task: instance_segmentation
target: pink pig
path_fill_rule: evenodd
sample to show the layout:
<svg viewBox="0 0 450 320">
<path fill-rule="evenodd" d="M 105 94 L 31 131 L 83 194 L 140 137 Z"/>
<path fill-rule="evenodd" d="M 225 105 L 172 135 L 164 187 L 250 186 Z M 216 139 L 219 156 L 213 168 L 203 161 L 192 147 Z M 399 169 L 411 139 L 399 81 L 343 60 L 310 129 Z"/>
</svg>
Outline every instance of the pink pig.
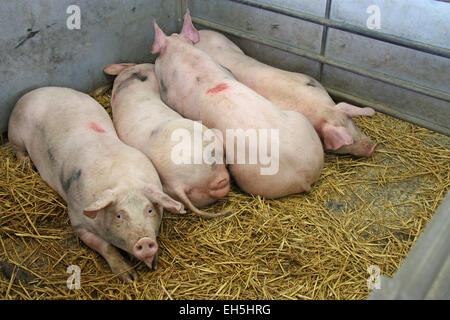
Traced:
<svg viewBox="0 0 450 320">
<path fill-rule="evenodd" d="M 193 145 L 194 136 L 199 135 L 198 139 L 204 142 L 203 147 L 207 146 L 208 140 L 204 136 L 207 128 L 203 126 L 202 130 L 195 130 L 194 121 L 183 118 L 161 101 L 158 83 L 155 76 L 153 64 L 139 64 L 123 63 L 107 65 L 104 70 L 106 74 L 118 75 L 114 82 L 111 101 L 113 116 L 113 121 L 119 137 L 122 141 L 146 154 L 155 166 L 161 179 L 164 191 L 172 197 L 184 203 L 186 207 L 196 214 L 209 218 L 230 215 L 230 210 L 217 214 L 213 214 L 202 211 L 194 207 L 209 205 L 218 199 L 226 196 L 230 188 L 228 171 L 223 163 L 217 163 L 212 159 L 208 159 L 208 163 L 194 163 L 194 154 L 188 163 L 175 163 L 171 158 L 172 153 L 178 142 L 172 138 L 176 130 L 184 130 L 193 139 L 189 139 L 189 149 Z M 217 151 L 223 156 L 223 148 Z"/>
<path fill-rule="evenodd" d="M 166 36 L 154 21 L 155 37 L 152 49 L 154 53 L 160 53 L 155 63 L 155 73 L 159 83 L 162 101 L 185 117 L 194 120 L 200 120 L 209 128 L 218 129 L 222 134 L 230 172 L 241 189 L 247 193 L 259 195 L 268 198 L 275 198 L 310 190 L 313 183 L 319 178 L 323 165 L 324 157 L 323 150 L 319 137 L 310 123 L 304 116 L 297 112 L 282 110 L 263 97 L 236 80 L 231 73 L 219 65 L 208 55 L 193 46 L 199 39 L 199 33 L 193 26 L 189 14 L 187 12 L 181 34 Z M 255 162 L 239 160 L 236 152 L 240 143 L 233 144 L 234 138 L 230 138 L 230 131 L 249 134 L 241 141 L 247 155 L 263 154 L 261 144 L 250 147 L 251 143 L 244 144 L 254 138 L 250 135 L 265 132 L 267 136 L 261 134 L 259 143 L 266 143 L 265 150 L 269 150 L 276 171 L 264 172 L 264 161 Z"/>
<path fill-rule="evenodd" d="M 348 153 L 359 156 L 371 156 L 376 146 L 352 121 L 351 117 L 362 115 L 372 116 L 375 112 L 372 108 L 360 108 L 344 102 L 335 104 L 321 84 L 314 79 L 306 75 L 282 70 L 264 64 L 246 55 L 235 44 L 220 33 L 208 30 L 202 30 L 198 32 L 201 40 L 194 45 L 209 55 L 222 65 L 230 70 L 237 79 L 269 100 L 282 109 L 298 111 L 309 119 L 318 133 L 323 139 L 325 150 L 341 154 Z"/>
<path fill-rule="evenodd" d="M 118 273 L 124 281 L 131 282 L 136 279 L 136 275 L 117 248 L 127 251 L 153 269 L 156 265 L 158 245 L 156 241 L 164 208 L 174 212 L 185 213 L 183 205 L 163 193 L 161 183 L 155 168 L 145 155 L 120 141 L 115 131 L 112 121 L 104 109 L 92 97 L 68 88 L 52 87 L 44 87 L 30 92 L 21 97 L 15 106 L 9 120 L 8 136 L 18 158 L 23 161 L 28 154 L 44 181 L 58 193 L 68 204 L 68 212 L 73 228 L 84 243 L 101 254 L 107 261 L 114 273 Z"/>
</svg>

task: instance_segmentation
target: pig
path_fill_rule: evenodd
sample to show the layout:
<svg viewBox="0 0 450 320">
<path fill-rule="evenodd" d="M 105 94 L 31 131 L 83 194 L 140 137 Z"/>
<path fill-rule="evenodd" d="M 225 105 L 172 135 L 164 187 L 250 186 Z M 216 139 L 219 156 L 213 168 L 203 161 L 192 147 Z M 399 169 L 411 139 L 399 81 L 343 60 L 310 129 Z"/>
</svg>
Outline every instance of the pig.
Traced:
<svg viewBox="0 0 450 320">
<path fill-rule="evenodd" d="M 340 154 L 350 154 L 368 157 L 372 155 L 376 147 L 376 143 L 372 142 L 354 123 L 351 117 L 360 115 L 371 116 L 376 112 L 371 108 L 360 108 L 345 102 L 341 102 L 336 105 L 322 85 L 311 77 L 304 74 L 281 70 L 262 63 L 244 54 L 242 50 L 222 34 L 209 30 L 200 30 L 199 35 L 200 41 L 194 45 L 205 52 L 223 66 L 229 69 L 238 80 L 266 98 L 282 109 L 300 112 L 308 118 L 323 141 L 325 150 Z"/>
<path fill-rule="evenodd" d="M 29 156 L 43 180 L 66 201 L 71 224 L 76 233 L 85 244 L 102 255 L 108 263 L 113 273 L 119 274 L 125 282 L 131 282 L 137 279 L 136 272 L 131 268 L 117 248 L 124 250 L 143 262 L 152 269 L 156 266 L 158 245 L 156 241 L 164 208 L 176 213 L 185 213 L 184 206 L 164 193 L 158 174 L 151 162 L 144 154 L 120 141 L 109 116 L 101 105 L 88 95 L 69 88 L 55 87 L 43 87 L 29 92 L 20 98 L 13 109 L 8 126 L 8 137 L 19 160 L 23 161 Z"/>
<path fill-rule="evenodd" d="M 160 53 L 155 63 L 155 72 L 159 85 L 162 99 L 165 103 L 185 117 L 194 120 L 201 120 L 206 127 L 217 129 L 222 134 L 229 170 L 239 187 L 245 192 L 267 198 L 278 198 L 291 194 L 310 191 L 312 185 L 319 177 L 323 167 L 324 155 L 320 139 L 309 121 L 298 112 L 282 110 L 263 97 L 236 80 L 231 73 L 217 63 L 208 55 L 194 46 L 199 40 L 199 34 L 192 24 L 189 13 L 187 11 L 181 33 L 166 36 L 154 20 L 155 37 L 152 48 L 152 53 Z M 249 156 L 257 153 L 261 155 L 263 149 L 260 144 L 265 144 L 272 162 L 269 168 L 264 167 L 265 163 L 261 158 L 259 162 L 239 161 L 235 152 L 239 146 L 239 143 L 234 144 L 234 138 L 239 136 L 232 136 L 230 132 L 244 132 L 248 134 L 241 142 L 250 140 L 250 134 L 257 132 L 267 132 L 260 136 L 259 144 L 250 149 L 250 143 L 245 143 L 245 154 Z"/>
<path fill-rule="evenodd" d="M 194 121 L 182 117 L 161 101 L 158 82 L 155 76 L 153 64 L 142 64 L 122 63 L 120 64 L 110 64 L 104 68 L 104 72 L 111 75 L 118 75 L 114 82 L 111 101 L 114 125 L 120 139 L 127 144 L 143 152 L 153 163 L 161 179 L 164 191 L 173 198 L 180 201 L 194 213 L 207 218 L 229 215 L 232 211 L 226 211 L 219 214 L 211 214 L 200 210 L 195 207 L 208 205 L 226 196 L 230 188 L 229 177 L 225 164 L 214 163 L 214 159 L 207 159 L 207 162 L 195 164 L 193 151 L 189 163 L 177 163 L 171 160 L 171 155 L 178 142 L 172 138 L 175 130 L 181 129 L 186 130 L 190 137 L 199 135 L 198 139 L 206 146 L 209 140 L 203 137 L 202 133 L 206 132 L 207 128 L 203 126 L 202 131 L 194 130 Z M 223 157 L 223 149 L 217 150 Z M 190 149 L 194 144 L 190 138 Z"/>
</svg>

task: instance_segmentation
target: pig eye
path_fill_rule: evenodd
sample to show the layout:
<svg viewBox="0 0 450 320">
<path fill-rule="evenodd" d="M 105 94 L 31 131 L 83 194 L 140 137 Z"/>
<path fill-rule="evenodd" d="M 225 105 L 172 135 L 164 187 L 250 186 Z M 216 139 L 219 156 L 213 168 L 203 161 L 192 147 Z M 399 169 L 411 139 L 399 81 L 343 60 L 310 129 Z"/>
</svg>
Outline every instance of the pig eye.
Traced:
<svg viewBox="0 0 450 320">
<path fill-rule="evenodd" d="M 115 213 L 115 219 L 117 222 L 121 222 L 125 220 L 127 216 L 127 215 L 126 211 L 122 210 L 121 210 Z"/>
<path fill-rule="evenodd" d="M 155 208 L 149 206 L 146 210 L 147 210 L 147 214 L 150 216 L 154 216 L 157 212 Z"/>
</svg>

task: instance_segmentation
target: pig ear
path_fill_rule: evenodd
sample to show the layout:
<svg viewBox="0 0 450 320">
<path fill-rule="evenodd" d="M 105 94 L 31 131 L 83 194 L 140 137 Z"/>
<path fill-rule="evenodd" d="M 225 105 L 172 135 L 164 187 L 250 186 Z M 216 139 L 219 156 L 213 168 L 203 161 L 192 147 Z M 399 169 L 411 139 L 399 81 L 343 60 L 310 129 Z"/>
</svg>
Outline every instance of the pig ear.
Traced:
<svg viewBox="0 0 450 320">
<path fill-rule="evenodd" d="M 167 45 L 167 37 L 157 24 L 155 19 L 153 20 L 154 30 L 154 40 L 152 48 L 152 53 L 164 52 L 165 49 Z"/>
<path fill-rule="evenodd" d="M 336 150 L 346 145 L 350 145 L 353 143 L 353 139 L 350 133 L 346 128 L 334 126 L 329 124 L 325 124 L 323 128 L 322 132 L 324 139 L 325 149 L 330 150 Z"/>
<path fill-rule="evenodd" d="M 183 26 L 181 34 L 195 44 L 199 42 L 200 40 L 199 32 L 196 30 L 192 23 L 192 21 L 190 15 L 189 9 L 187 9 L 185 14 Z"/>
<path fill-rule="evenodd" d="M 120 64 L 110 64 L 105 67 L 103 71 L 104 71 L 104 73 L 111 75 L 117 75 L 125 69 L 137 65 L 134 63 L 122 63 Z"/>
<path fill-rule="evenodd" d="M 149 184 L 144 189 L 145 194 L 150 201 L 162 206 L 164 208 L 174 213 L 186 213 L 185 208 L 184 210 L 184 205 L 179 202 L 174 200 L 169 196 L 157 188 L 155 185 Z"/>
<path fill-rule="evenodd" d="M 95 201 L 83 210 L 84 215 L 88 216 L 89 218 L 94 219 L 97 215 L 99 211 L 107 207 L 113 203 L 116 199 L 114 192 L 111 190 L 106 190 L 99 196 L 98 200 Z"/>
<path fill-rule="evenodd" d="M 372 116 L 375 114 L 375 110 L 371 108 L 368 107 L 362 108 L 343 102 L 336 104 L 336 108 L 337 108 L 341 111 L 352 117 L 355 116 Z"/>
</svg>

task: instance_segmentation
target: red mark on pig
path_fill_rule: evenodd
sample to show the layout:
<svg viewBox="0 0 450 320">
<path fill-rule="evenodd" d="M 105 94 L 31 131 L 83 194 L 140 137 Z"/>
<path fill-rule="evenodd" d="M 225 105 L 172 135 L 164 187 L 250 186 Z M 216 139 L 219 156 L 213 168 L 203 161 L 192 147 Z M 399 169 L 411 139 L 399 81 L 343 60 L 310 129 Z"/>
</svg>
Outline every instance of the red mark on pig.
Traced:
<svg viewBox="0 0 450 320">
<path fill-rule="evenodd" d="M 112 100 L 112 102 L 114 102 L 116 98 L 116 92 L 114 92 Z"/>
<path fill-rule="evenodd" d="M 94 122 L 90 122 L 89 125 L 89 129 L 93 130 L 100 133 L 104 133 L 106 132 L 98 123 Z"/>
<path fill-rule="evenodd" d="M 207 94 L 214 95 L 225 90 L 229 88 L 228 84 L 224 83 L 221 83 L 210 89 L 206 92 Z"/>
</svg>

